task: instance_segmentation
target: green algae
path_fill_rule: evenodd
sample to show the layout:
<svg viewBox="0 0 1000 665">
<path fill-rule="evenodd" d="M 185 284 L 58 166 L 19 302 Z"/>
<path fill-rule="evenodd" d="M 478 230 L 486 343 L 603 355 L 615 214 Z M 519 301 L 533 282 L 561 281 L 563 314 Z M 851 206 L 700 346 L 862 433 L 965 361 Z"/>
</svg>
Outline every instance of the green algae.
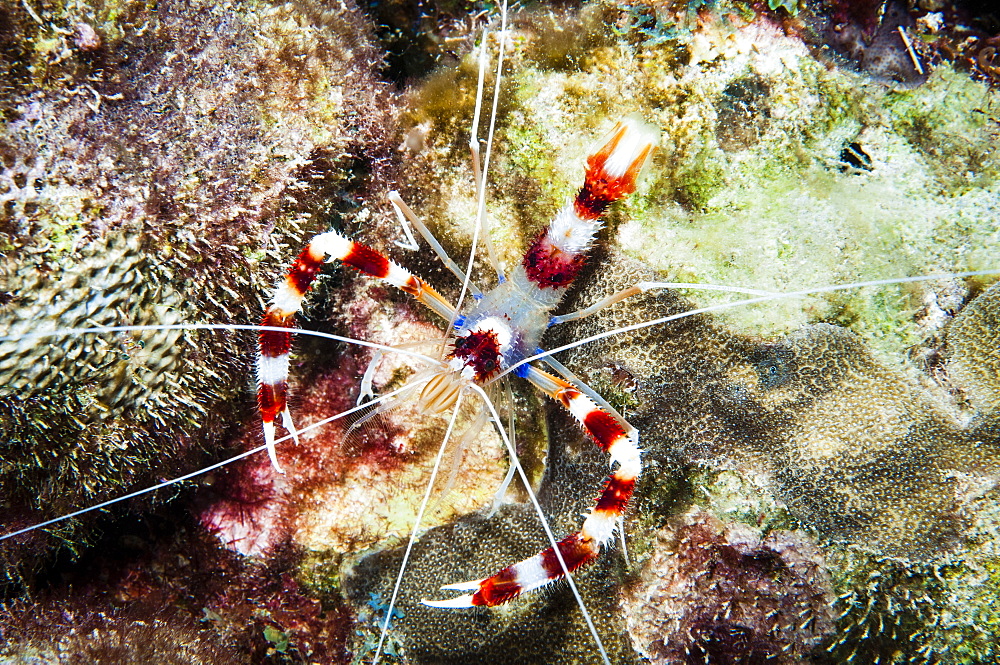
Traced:
<svg viewBox="0 0 1000 665">
<path fill-rule="evenodd" d="M 1000 167 L 991 138 L 996 135 L 995 120 L 990 120 L 998 113 L 997 100 L 990 90 L 949 67 L 936 68 L 927 83 L 914 89 L 895 92 L 887 96 L 886 105 L 893 128 L 921 153 L 942 194 L 956 196 L 973 189 L 993 189 Z"/>
<path fill-rule="evenodd" d="M 718 470 L 707 468 L 690 478 L 690 482 L 704 493 L 704 498 L 699 497 L 694 501 L 699 505 L 703 503 L 706 510 L 728 524 L 740 523 L 753 528 L 764 534 L 776 530 L 794 530 L 802 525 L 789 512 L 786 506 L 782 503 L 769 491 L 765 483 L 730 470 Z"/>
</svg>

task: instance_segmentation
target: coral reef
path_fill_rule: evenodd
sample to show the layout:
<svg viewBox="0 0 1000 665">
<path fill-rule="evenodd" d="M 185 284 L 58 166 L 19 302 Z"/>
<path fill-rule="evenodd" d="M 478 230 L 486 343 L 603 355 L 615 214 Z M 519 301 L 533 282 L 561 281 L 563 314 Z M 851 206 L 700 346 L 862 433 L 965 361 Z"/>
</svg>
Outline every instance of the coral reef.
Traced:
<svg viewBox="0 0 1000 665">
<path fill-rule="evenodd" d="M 649 41 L 625 11 L 594 5 L 554 21 L 522 18 L 516 25 L 509 98 L 501 106 L 492 213 L 501 254 L 509 264 L 573 186 L 575 166 L 585 150 L 587 130 L 637 108 L 665 129 L 663 157 L 652 169 L 643 196 L 627 204 L 606 235 L 619 250 L 596 255 L 590 280 L 567 310 L 583 306 L 638 280 L 656 278 L 643 264 L 681 280 L 785 290 L 900 275 L 989 268 L 999 239 L 989 223 L 999 201 L 991 146 L 997 131 L 988 116 L 956 112 L 960 108 L 995 109 L 993 93 L 945 66 L 932 72 L 924 84 L 903 91 L 813 59 L 806 46 L 765 22 L 701 14 L 688 31 L 665 35 L 656 49 L 637 50 L 629 40 Z M 619 407 L 641 430 L 652 476 L 639 487 L 633 549 L 649 557 L 651 532 L 703 490 L 690 465 L 750 471 L 770 498 L 762 512 L 730 516 L 757 527 L 803 529 L 830 554 L 860 546 L 867 564 L 835 570 L 838 580 L 888 567 L 891 555 L 907 570 L 928 570 L 967 548 L 968 529 L 978 513 L 971 497 L 994 482 L 998 464 L 994 438 L 984 443 L 939 367 L 944 328 L 959 309 L 983 288 L 981 279 L 948 279 L 872 293 L 860 290 L 730 310 L 714 318 L 694 317 L 589 345 L 561 359 Z M 461 141 L 455 138 L 472 113 L 473 67 L 470 63 L 430 79 L 405 120 L 420 139 L 403 145 L 410 156 L 405 172 L 414 184 L 404 190 L 452 252 L 468 243 L 467 220 L 475 208 Z M 433 649 L 426 635 L 441 635 L 436 616 L 411 603 L 434 594 L 435 583 L 480 577 L 502 562 L 490 529 L 503 514 L 488 520 L 476 516 L 421 538 L 404 589 L 404 617 L 394 624 L 405 654 L 419 663 L 492 652 L 500 624 L 465 629 L 465 618 L 452 618 L 453 651 Z M 640 298 L 552 334 L 545 342 L 550 347 L 628 324 L 681 313 L 694 305 L 671 294 Z M 397 550 L 367 560 L 349 592 L 356 602 L 387 589 L 402 554 Z M 852 632 L 849 612 L 836 628 L 849 634 L 858 663 L 882 649 L 864 631 Z M 587 485 L 563 486 L 554 471 L 543 480 L 543 496 L 588 492 Z M 527 623 L 544 611 L 528 601 L 507 611 Z M 563 643 L 570 655 L 589 640 L 575 617 L 576 629 Z M 579 508 L 549 509 L 553 522 L 574 525 Z M 507 641 L 552 656 L 529 632 Z M 887 645 L 918 635 L 917 649 L 930 647 L 931 634 L 900 631 Z M 555 446 L 549 449 L 549 469 L 577 458 Z M 513 514 L 498 529 L 519 538 L 524 526 Z M 698 293 L 698 305 L 719 304 L 725 296 Z M 620 624 L 610 623 L 607 642 L 620 645 Z M 800 644 L 801 653 L 829 646 L 818 639 Z M 553 434 L 568 426 L 563 418 L 551 414 Z M 558 60 L 545 49 L 557 43 Z M 966 149 L 952 142 L 968 136 Z M 595 584 L 587 570 L 582 585 Z"/>
<path fill-rule="evenodd" d="M 780 290 L 892 276 L 988 267 L 997 234 L 979 221 L 992 215 L 998 164 L 991 148 L 996 132 L 989 89 L 946 67 L 935 70 L 927 84 L 908 90 L 886 88 L 861 75 L 814 60 L 804 43 L 763 19 L 744 25 L 737 17 L 705 15 L 684 36 L 642 49 L 646 36 L 634 23 L 646 15 L 590 4 L 576 15 L 524 19 L 516 25 L 517 51 L 509 55 L 509 93 L 501 100 L 491 213 L 498 221 L 499 246 L 509 264 L 517 260 L 524 238 L 532 238 L 575 185 L 578 166 L 594 134 L 625 113 L 638 111 L 665 131 L 660 158 L 651 169 L 644 190 L 651 194 L 626 206 L 621 228 L 607 233 L 629 255 L 680 280 Z M 416 92 L 406 125 L 421 130 L 421 140 L 407 150 L 405 195 L 452 251 L 467 243 L 474 204 L 463 138 L 472 114 L 476 70 L 471 61 L 441 73 Z M 854 291 L 725 312 L 722 316 L 746 331 L 774 335 L 817 320 L 848 326 L 880 349 L 898 353 L 922 339 L 909 313 L 915 301 L 945 285 L 916 285 L 872 298 L 867 291 Z M 842 152 L 854 143 L 873 161 L 871 170 L 843 170 Z M 698 294 L 700 304 L 720 302 L 726 295 Z M 661 18 L 682 26 L 686 14 Z M 553 64 L 548 48 L 557 48 L 560 58 Z"/>
<path fill-rule="evenodd" d="M 293 577 L 302 560 L 285 547 L 263 564 L 220 548 L 214 537 L 198 527 L 190 518 L 179 518 L 162 508 L 128 522 L 82 555 L 79 566 L 62 568 L 63 579 L 36 586 L 31 600 L 8 600 L 0 605 L 0 658 L 5 662 L 110 663 L 135 662 L 203 663 L 317 662 L 346 663 L 351 660 L 345 646 L 351 625 L 350 614 L 342 603 L 319 604 Z"/>
<path fill-rule="evenodd" d="M 381 58 L 368 39 L 364 18 L 349 8 L 251 3 L 223 16 L 210 4 L 125 2 L 84 5 L 41 4 L 5 2 L 0 9 L 6 37 L 2 57 L 11 67 L 2 98 L 0 145 L 0 248 L 2 252 L 0 328 L 9 339 L 0 343 L 1 480 L 5 496 L 5 525 L 13 530 L 194 469 L 253 411 L 245 391 L 250 364 L 242 353 L 250 338 L 219 332 L 145 332 L 17 338 L 67 328 L 106 325 L 162 325 L 182 322 L 247 323 L 257 318 L 260 285 L 271 280 L 276 268 L 259 260 L 284 253 L 337 207 L 331 193 L 349 187 L 355 172 L 344 170 L 353 154 L 377 161 L 393 110 L 376 102 L 385 92 L 373 73 Z M 63 523 L 49 539 L 40 530 L 3 549 L 5 578 L 16 582 L 42 560 L 45 548 L 85 543 L 89 527 Z"/>
<path fill-rule="evenodd" d="M 558 356 L 639 427 L 646 465 L 626 527 L 631 561 L 617 548 L 576 577 L 612 661 L 873 662 L 899 656 L 914 662 L 990 662 L 996 658 L 997 447 L 995 286 L 980 276 L 827 293 L 705 313 L 591 343 Z M 471 53 L 391 97 L 376 76 L 380 56 L 359 13 L 306 2 L 243 5 L 224 15 L 206 5 L 103 3 L 87 10 L 44 4 L 47 21 L 35 21 L 27 4 L 0 4 L 0 57 L 13 73 L 2 98 L 0 242 L 6 258 L 0 314 L 5 332 L 110 323 L 255 322 L 265 285 L 290 262 L 303 237 L 333 223 L 388 253 L 454 300 L 460 285 L 429 253 L 396 250 L 401 233 L 380 199 L 383 188 L 396 187 L 459 262 L 469 249 L 476 204 L 467 147 L 478 69 Z M 733 3 L 594 3 L 514 14 L 488 188 L 493 241 L 507 266 L 575 189 L 588 144 L 623 114 L 637 111 L 664 130 L 661 152 L 636 197 L 616 208 L 567 311 L 643 279 L 737 285 L 776 292 L 899 276 L 995 268 L 1000 246 L 996 92 L 945 63 L 920 78 L 858 70 L 803 39 L 817 3 L 774 3 L 775 12 Z M 285 477 L 258 456 L 211 474 L 167 508 L 132 505 L 163 527 L 135 543 L 118 514 L 58 529 L 78 560 L 39 533 L 0 546 L 11 578 L 1 619 L 3 658 L 115 648 L 122 635 L 145 636 L 152 654 L 183 643 L 193 661 L 363 662 L 371 657 L 412 522 L 446 424 L 403 404 L 355 428 L 334 420 L 279 446 Z M 23 525 L 179 472 L 259 441 L 249 384 L 251 337 L 189 331 L 0 343 L 5 525 Z M 444 584 L 477 579 L 539 550 L 546 541 L 516 482 L 494 515 L 486 510 L 504 475 L 504 452 L 489 425 L 460 452 L 452 444 L 394 609 L 386 662 L 597 662 L 594 641 L 565 585 L 492 610 L 453 612 L 422 606 Z M 557 536 L 577 529 L 607 472 L 607 460 L 563 413 L 515 383 L 500 409 L 516 421 L 517 445 Z M 441 329 L 404 295 L 340 270 L 319 282 L 305 314 L 311 327 L 390 345 L 436 339 Z M 370 352 L 302 339 L 293 365 L 292 410 L 301 428 L 353 407 Z M 549 348 L 618 327 L 728 302 L 735 294 L 665 291 L 639 296 L 547 335 Z M 395 59 L 386 75 L 400 81 L 465 43 L 477 19 L 443 2 L 432 10 L 446 19 L 409 58 L 397 38 L 418 23 L 397 15 L 380 30 Z M 419 365 L 388 354 L 373 374 L 376 392 L 399 388 Z M 666 615 L 673 638 L 658 643 L 651 626 Z M 477 415 L 471 405 L 456 428 L 463 433 Z M 482 287 L 494 277 L 480 265 L 472 273 Z"/>
<path fill-rule="evenodd" d="M 974 496 L 964 508 L 971 518 L 962 536 L 967 545 L 946 556 L 923 562 L 884 559 L 851 547 L 829 552 L 829 561 L 835 576 L 834 584 L 837 591 L 838 633 L 828 648 L 838 662 L 856 663 L 894 660 L 915 663 L 988 663 L 998 659 L 998 625 L 995 602 L 999 581 L 996 572 L 998 534 L 1000 530 L 996 489 L 974 488 Z"/>
</svg>

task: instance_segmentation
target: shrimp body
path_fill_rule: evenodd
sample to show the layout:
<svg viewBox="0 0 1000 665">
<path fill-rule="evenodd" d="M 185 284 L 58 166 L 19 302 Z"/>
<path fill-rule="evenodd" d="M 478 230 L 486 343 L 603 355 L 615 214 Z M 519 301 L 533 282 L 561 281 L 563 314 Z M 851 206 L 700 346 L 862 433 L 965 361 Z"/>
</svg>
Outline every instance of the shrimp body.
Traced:
<svg viewBox="0 0 1000 665">
<path fill-rule="evenodd" d="M 289 351 L 294 317 L 323 262 L 336 260 L 409 293 L 452 324 L 452 332 L 436 367 L 420 377 L 424 384 L 418 401 L 426 412 L 438 414 L 453 408 L 462 394 L 472 392 L 474 385 L 481 394 L 504 372 L 512 370 L 564 406 L 617 465 L 581 530 L 530 559 L 511 566 L 486 579 L 444 587 L 473 593 L 446 601 L 425 601 L 428 605 L 451 608 L 501 604 L 527 591 L 549 584 L 597 557 L 602 546 L 610 543 L 642 468 L 637 431 L 621 419 L 605 410 L 575 384 L 522 361 L 539 352 L 542 336 L 553 321 L 551 314 L 574 281 L 601 226 L 601 217 L 610 204 L 635 191 L 636 179 L 652 153 L 659 131 L 631 115 L 619 122 L 596 152 L 588 157 L 584 185 L 574 199 L 566 204 L 549 226 L 533 240 L 520 265 L 516 266 L 509 278 L 476 299 L 465 314 L 458 314 L 453 306 L 425 282 L 380 253 L 332 231 L 316 236 L 294 262 L 285 279 L 277 286 L 264 317 L 258 356 L 258 396 L 265 438 L 273 465 L 280 471 L 274 446 L 275 418 L 282 413 L 284 427 L 295 434 L 286 401 Z"/>
<path fill-rule="evenodd" d="M 659 132 L 634 116 L 620 121 L 601 148 L 587 159 L 587 170 L 584 185 L 574 200 L 566 204 L 550 225 L 533 240 L 520 265 L 515 267 L 510 277 L 482 296 L 468 314 L 455 321 L 455 337 L 460 346 L 451 358 L 462 358 L 465 366 L 483 386 L 499 370 L 506 370 L 538 351 L 542 336 L 551 323 L 551 312 L 557 307 L 584 264 L 588 252 L 601 225 L 600 218 L 611 203 L 634 191 L 638 174 L 648 160 Z M 492 332 L 499 343 L 498 365 L 484 372 L 484 364 L 492 360 L 493 349 L 486 350 L 482 359 L 464 349 L 469 343 L 460 340 Z M 516 370 L 520 376 L 528 376 L 528 365 L 523 365 Z"/>
</svg>

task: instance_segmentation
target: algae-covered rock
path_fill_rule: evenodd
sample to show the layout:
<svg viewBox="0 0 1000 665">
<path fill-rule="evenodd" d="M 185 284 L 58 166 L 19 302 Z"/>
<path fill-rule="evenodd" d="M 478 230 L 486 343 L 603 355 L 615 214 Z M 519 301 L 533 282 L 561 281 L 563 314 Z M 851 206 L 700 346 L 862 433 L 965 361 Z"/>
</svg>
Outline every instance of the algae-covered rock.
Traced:
<svg viewBox="0 0 1000 665">
<path fill-rule="evenodd" d="M 651 663 L 671 663 L 689 660 L 709 662 L 799 662 L 834 633 L 832 585 L 820 550 L 801 533 L 773 530 L 764 538 L 744 524 L 727 527 L 715 517 L 697 508 L 673 521 L 658 533 L 655 552 L 644 565 L 637 583 L 622 596 L 633 644 Z"/>
<path fill-rule="evenodd" d="M 997 131 L 988 114 L 969 110 L 989 108 L 995 93 L 946 66 L 935 69 L 926 85 L 898 90 L 814 58 L 802 41 L 762 17 L 748 23 L 736 14 L 705 13 L 691 22 L 683 11 L 656 17 L 663 25 L 672 19 L 675 36 L 652 43 L 643 7 L 590 4 L 577 13 L 515 18 L 492 169 L 491 211 L 507 264 L 517 261 L 521 246 L 543 226 L 575 186 L 586 149 L 621 116 L 635 111 L 664 131 L 659 153 L 639 197 L 624 204 L 607 235 L 626 253 L 678 280 L 786 291 L 889 277 L 989 268 L 999 240 L 993 226 L 983 222 L 996 215 L 998 162 L 992 147 Z M 471 57 L 455 70 L 444 71 L 415 93 L 405 124 L 421 130 L 421 141 L 406 145 L 410 186 L 401 190 L 445 240 L 466 242 L 475 205 L 465 138 L 472 118 L 477 70 Z M 881 350 L 899 353 L 924 338 L 910 311 L 937 295 L 945 285 L 918 284 L 885 288 L 877 294 L 859 289 L 730 310 L 721 315 L 748 331 L 771 335 L 817 321 L 849 326 Z M 871 164 L 863 169 L 851 165 L 853 144 Z M 726 295 L 700 293 L 699 304 L 719 303 Z"/>
</svg>

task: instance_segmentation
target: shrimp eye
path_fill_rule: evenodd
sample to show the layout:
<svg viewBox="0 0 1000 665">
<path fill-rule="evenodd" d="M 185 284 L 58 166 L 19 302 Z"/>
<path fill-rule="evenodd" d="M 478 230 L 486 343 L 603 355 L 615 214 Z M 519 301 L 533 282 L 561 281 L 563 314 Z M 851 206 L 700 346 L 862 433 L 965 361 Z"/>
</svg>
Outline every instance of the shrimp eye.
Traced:
<svg viewBox="0 0 1000 665">
<path fill-rule="evenodd" d="M 488 372 L 491 372 L 496 369 L 497 365 L 495 360 L 489 359 L 491 360 L 486 360 L 483 364 L 484 369 Z"/>
<path fill-rule="evenodd" d="M 468 341 L 468 337 L 457 337 L 454 342 L 454 349 L 459 350 L 464 349 L 467 345 Z"/>
</svg>

